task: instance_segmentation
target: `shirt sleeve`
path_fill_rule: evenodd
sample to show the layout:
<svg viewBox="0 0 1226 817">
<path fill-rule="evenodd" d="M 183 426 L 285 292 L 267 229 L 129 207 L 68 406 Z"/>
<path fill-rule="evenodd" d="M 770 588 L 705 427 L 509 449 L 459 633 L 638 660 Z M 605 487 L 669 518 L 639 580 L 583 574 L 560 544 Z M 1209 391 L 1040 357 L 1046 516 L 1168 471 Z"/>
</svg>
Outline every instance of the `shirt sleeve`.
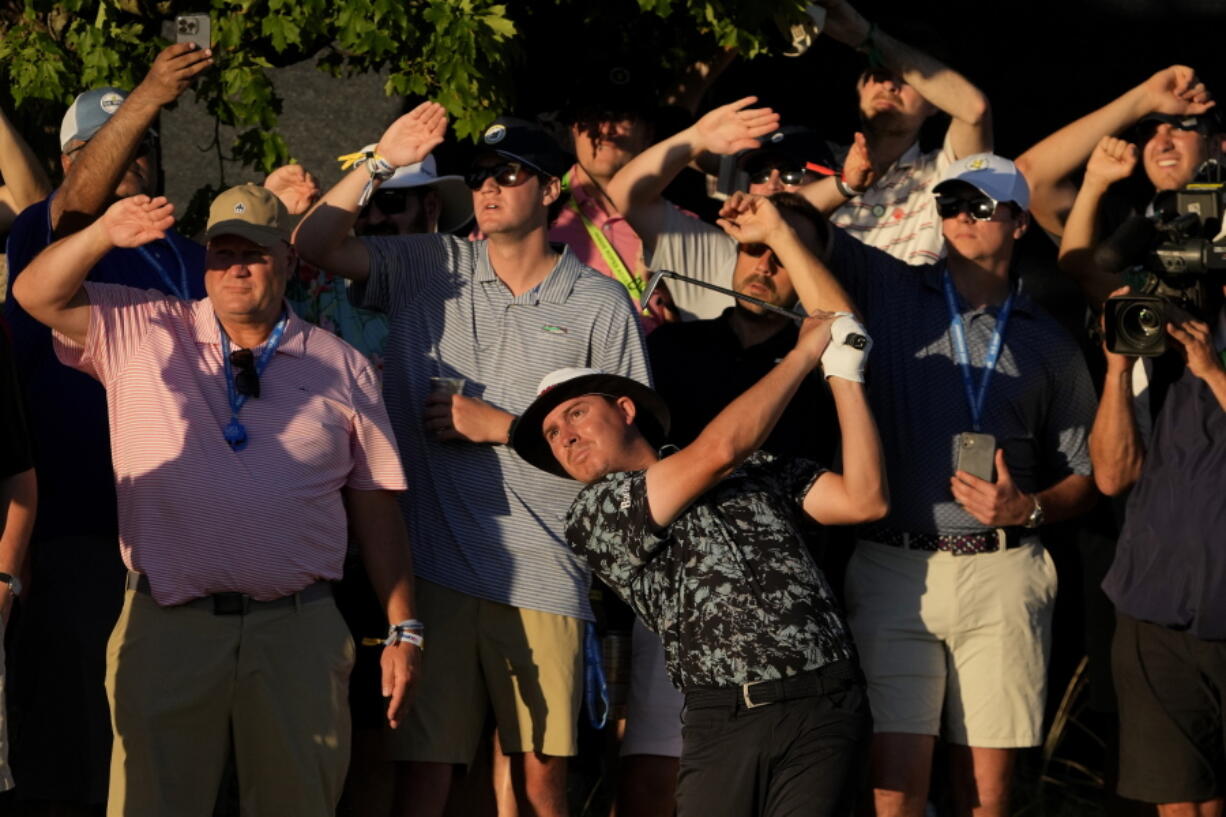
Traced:
<svg viewBox="0 0 1226 817">
<path fill-rule="evenodd" d="M 455 242 L 462 241 L 449 235 L 427 234 L 389 237 L 368 237 L 360 239 L 366 246 L 370 259 L 369 275 L 365 281 L 354 283 L 349 289 L 349 297 L 354 306 L 389 313 L 412 300 L 431 276 L 450 274 L 456 252 Z"/>
<path fill-rule="evenodd" d="M 628 602 L 632 600 L 634 584 L 652 558 L 671 538 L 668 533 L 655 531 L 650 522 L 644 471 L 612 474 L 584 488 L 574 500 L 567 517 L 566 538 L 571 547 L 600 578 Z"/>
<path fill-rule="evenodd" d="M 354 417 L 350 444 L 353 465 L 346 483 L 348 487 L 360 490 L 404 491 L 407 485 L 388 415 L 381 394 L 378 378 L 370 364 L 363 359 L 356 373 L 352 394 Z"/>
<path fill-rule="evenodd" d="M 115 381 L 148 335 L 150 326 L 155 317 L 166 312 L 172 305 L 185 303 L 156 290 L 142 290 L 121 285 L 85 282 L 84 287 L 89 300 L 89 325 L 84 345 L 79 345 L 60 332 L 52 331 L 54 347 L 58 359 L 65 365 L 88 374 L 107 386 Z"/>
<path fill-rule="evenodd" d="M 779 457 L 763 452 L 755 452 L 748 464 L 760 473 L 762 477 L 772 484 L 776 495 L 785 498 L 803 512 L 805 498 L 820 476 L 830 470 L 813 460 L 799 457 Z"/>
<path fill-rule="evenodd" d="M 1097 397 L 1083 355 L 1070 338 L 1055 358 L 1057 362 L 1053 372 L 1053 394 L 1044 431 L 1044 451 L 1053 453 L 1045 459 L 1045 471 L 1059 479 L 1070 474 L 1090 476 L 1092 471 L 1088 445 L 1088 437 L 1097 409 Z"/>
</svg>

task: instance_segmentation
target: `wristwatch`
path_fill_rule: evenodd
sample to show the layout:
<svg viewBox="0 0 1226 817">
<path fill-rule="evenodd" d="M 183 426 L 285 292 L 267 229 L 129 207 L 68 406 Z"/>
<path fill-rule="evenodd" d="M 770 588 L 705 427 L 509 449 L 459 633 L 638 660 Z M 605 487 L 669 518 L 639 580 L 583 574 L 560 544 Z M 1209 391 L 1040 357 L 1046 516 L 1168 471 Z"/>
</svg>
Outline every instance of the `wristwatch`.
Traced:
<svg viewBox="0 0 1226 817">
<path fill-rule="evenodd" d="M 9 585 L 14 596 L 20 596 L 22 589 L 22 585 L 20 579 L 16 576 L 8 573 L 0 572 L 0 582 L 6 583 Z"/>
<path fill-rule="evenodd" d="M 1044 510 L 1039 500 L 1038 493 L 1031 496 L 1035 506 L 1027 519 L 1022 525 L 1028 529 L 1036 529 L 1043 524 L 1045 515 Z"/>
</svg>

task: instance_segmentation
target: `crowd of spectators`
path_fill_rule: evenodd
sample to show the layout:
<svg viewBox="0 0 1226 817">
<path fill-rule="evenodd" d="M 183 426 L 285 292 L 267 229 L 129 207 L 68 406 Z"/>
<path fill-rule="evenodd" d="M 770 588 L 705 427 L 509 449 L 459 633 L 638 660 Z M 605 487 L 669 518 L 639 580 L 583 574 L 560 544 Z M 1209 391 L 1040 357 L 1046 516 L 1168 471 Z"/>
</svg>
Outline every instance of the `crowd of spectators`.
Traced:
<svg viewBox="0 0 1226 817">
<path fill-rule="evenodd" d="M 865 56 L 855 89 L 861 126 L 849 145 L 834 145 L 749 97 L 704 109 L 670 133 L 644 89 L 599 84 L 553 118 L 500 117 L 481 134 L 462 173 L 441 174 L 434 153 L 449 135 L 445 108 L 422 101 L 344 160 L 347 173 L 329 191 L 297 163 L 217 195 L 201 236 L 176 233 L 176 208 L 159 192 L 158 116 L 212 66 L 212 52 L 185 42 L 164 48 L 135 89 L 84 88 L 61 119 L 60 185 L 0 114 L 0 216 L 9 273 L 0 346 L 0 605 L 11 672 L 0 706 L 0 783 L 13 814 L 210 815 L 229 776 L 243 814 L 438 816 L 474 810 L 464 788 L 489 786 L 491 815 L 568 815 L 568 770 L 589 721 L 618 756 L 613 812 L 621 816 L 932 814 L 936 778 L 950 815 L 1008 815 L 1019 751 L 1044 742 L 1057 579 L 1051 525 L 1083 526 L 1108 544 L 1112 558 L 1096 577 L 1113 605 L 1113 634 L 1093 656 L 1116 699 L 1107 787 L 1164 815 L 1221 816 L 1226 788 L 1226 511 L 1215 490 L 1226 471 L 1226 294 L 1220 162 L 1226 139 L 1212 95 L 1189 66 L 1173 65 L 1010 159 L 993 152 L 992 105 L 964 74 L 869 21 L 844 0 L 826 0 L 821 43 Z M 1154 291 L 1156 236 L 1196 222 L 1210 270 L 1155 307 L 1164 354 L 1140 353 L 1111 341 L 1112 300 Z M 1058 263 L 1085 300 L 1086 333 L 1070 334 L 1019 274 L 1017 243 L 1036 226 L 1058 246 Z M 719 174 L 718 218 L 709 223 L 665 197 L 683 172 Z M 1113 190 L 1139 167 L 1154 195 L 1133 207 Z M 925 122 L 943 114 L 949 124 L 935 150 L 920 144 Z M 1199 221 L 1179 210 L 1193 184 Z"/>
</svg>

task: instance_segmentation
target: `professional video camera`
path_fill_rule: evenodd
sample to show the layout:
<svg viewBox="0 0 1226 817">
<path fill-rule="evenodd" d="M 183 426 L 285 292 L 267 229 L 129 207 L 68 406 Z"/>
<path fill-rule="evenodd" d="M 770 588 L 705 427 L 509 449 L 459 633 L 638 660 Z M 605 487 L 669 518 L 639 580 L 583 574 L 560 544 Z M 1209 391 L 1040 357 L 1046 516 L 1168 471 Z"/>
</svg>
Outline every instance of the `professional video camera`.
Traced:
<svg viewBox="0 0 1226 817">
<path fill-rule="evenodd" d="M 1165 325 L 1172 320 L 1172 308 L 1178 308 L 1201 320 L 1211 320 L 1222 302 L 1222 284 L 1226 282 L 1226 235 L 1223 230 L 1223 216 L 1226 212 L 1226 189 L 1219 164 L 1208 161 L 1195 180 L 1183 189 L 1162 192 L 1154 199 L 1152 216 L 1138 216 L 1124 223 L 1095 253 L 1096 264 L 1105 269 L 1121 271 L 1132 294 L 1108 300 L 1104 307 L 1104 325 L 1107 347 L 1111 352 L 1133 356 L 1159 356 L 1167 350 Z"/>
</svg>

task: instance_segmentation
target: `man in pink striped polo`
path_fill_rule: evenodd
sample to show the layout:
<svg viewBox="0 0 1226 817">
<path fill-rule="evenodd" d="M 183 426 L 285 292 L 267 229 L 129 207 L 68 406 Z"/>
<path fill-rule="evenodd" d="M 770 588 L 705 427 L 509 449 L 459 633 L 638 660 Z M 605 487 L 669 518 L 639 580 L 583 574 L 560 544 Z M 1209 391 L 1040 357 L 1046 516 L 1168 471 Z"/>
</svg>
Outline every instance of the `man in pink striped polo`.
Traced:
<svg viewBox="0 0 1226 817">
<path fill-rule="evenodd" d="M 265 188 L 246 184 L 222 193 L 210 207 L 204 300 L 192 301 L 118 285 L 84 283 L 86 274 L 102 255 L 116 247 L 136 247 L 162 237 L 173 222 L 173 208 L 164 198 L 130 197 L 113 204 L 93 225 L 46 248 L 14 285 L 13 295 L 32 316 L 52 328 L 60 360 L 98 379 L 106 387 L 119 510 L 121 551 L 129 572 L 124 607 L 107 649 L 107 689 L 115 730 L 108 815 L 210 815 L 232 738 L 245 814 L 333 815 L 348 761 L 349 730 L 346 691 L 355 646 L 332 599 L 330 581 L 340 579 L 349 522 L 392 625 L 382 659 L 383 687 L 393 728 L 403 717 L 420 658 L 422 627 L 414 618 L 408 544 L 394 495 L 406 485 L 375 373 L 362 355 L 337 338 L 298 319 L 283 300 L 293 256 L 284 206 Z"/>
</svg>

